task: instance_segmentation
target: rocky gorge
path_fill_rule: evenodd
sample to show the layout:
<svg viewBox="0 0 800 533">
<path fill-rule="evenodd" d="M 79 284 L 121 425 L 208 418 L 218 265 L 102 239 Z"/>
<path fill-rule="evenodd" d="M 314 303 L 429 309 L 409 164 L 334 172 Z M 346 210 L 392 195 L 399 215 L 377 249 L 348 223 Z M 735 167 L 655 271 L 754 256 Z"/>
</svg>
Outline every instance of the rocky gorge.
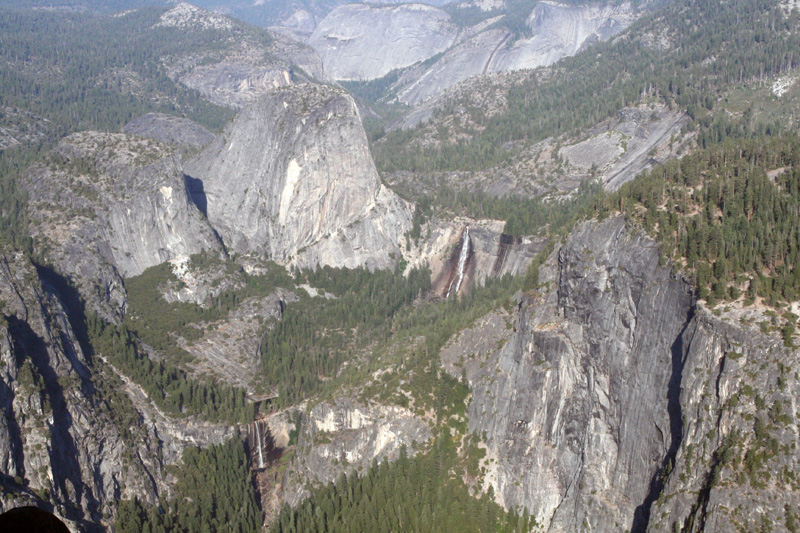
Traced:
<svg viewBox="0 0 800 533">
<path fill-rule="evenodd" d="M 540 290 L 521 297 L 511 323 L 485 319 L 458 335 L 442 354 L 445 369 L 459 376 L 463 372 L 474 394 L 469 411 L 469 431 L 486 439 L 484 488 L 491 487 L 504 506 L 523 506 L 537 516 L 545 531 L 607 531 L 626 530 L 643 531 L 757 529 L 764 520 L 780 525 L 773 517 L 792 513 L 799 486 L 785 473 L 796 468 L 796 454 L 792 451 L 798 425 L 793 395 L 799 383 L 788 369 L 796 357 L 772 338 L 756 333 L 750 321 L 732 311 L 718 317 L 696 301 L 687 282 L 659 263 L 657 245 L 619 218 L 580 225 L 540 269 Z M 475 338 L 492 337 L 499 328 L 503 349 L 481 349 Z M 766 409 L 780 406 L 769 420 Z M 751 462 L 761 453 L 757 467 Z"/>
<path fill-rule="evenodd" d="M 436 472 L 411 496 L 458 489 L 456 501 L 474 501 L 498 523 L 533 524 L 534 531 L 795 531 L 799 501 L 797 300 L 790 253 L 775 245 L 745 260 L 730 252 L 753 226 L 782 244 L 800 234 L 796 223 L 777 224 L 770 216 L 797 211 L 798 145 L 751 141 L 775 124 L 734 127 L 728 121 L 791 106 L 765 82 L 720 92 L 726 113 L 720 119 L 709 96 L 700 110 L 658 100 L 659 87 L 631 85 L 621 104 L 550 137 L 497 136 L 499 149 L 509 154 L 500 167 L 381 172 L 373 159 L 388 127 L 420 148 L 417 162 L 467 145 L 499 112 L 512 113 L 509 80 L 544 85 L 561 67 L 541 68 L 633 28 L 644 7 L 625 3 L 565 5 L 543 0 L 530 7 L 516 31 L 500 23 L 501 2 L 444 8 L 417 4 L 282 6 L 298 16 L 293 32 L 261 33 L 230 18 L 180 3 L 153 14 L 152 33 L 195 32 L 217 39 L 215 47 L 159 57 L 164 77 L 232 114 L 226 125 L 204 127 L 177 108 L 120 113 L 119 128 L 74 130 L 32 156 L 0 167 L 19 187 L 18 203 L 0 201 L 0 512 L 31 504 L 58 514 L 73 531 L 145 530 L 198 503 L 207 509 L 255 510 L 251 529 L 268 530 L 311 501 L 319 529 L 336 514 L 320 493 L 355 486 L 356 475 L 402 487 L 391 466 L 429 456 Z M 255 504 L 205 498 L 235 477 L 232 466 L 243 467 L 239 487 Z M 206 474 L 232 457 L 242 459 L 193 493 L 187 469 Z M 392 102 L 363 95 L 395 75 Z M 732 136 L 718 152 L 699 147 L 724 131 Z M 380 121 L 384 106 L 400 105 L 393 126 Z M 383 524 L 403 513 L 388 507 L 373 518 Z M 441 508 L 421 501 L 419 516 L 435 516 Z M 27 240 L 7 230 L 18 215 Z M 740 107 L 759 91 L 770 93 L 756 106 Z M 467 10 L 481 20 L 473 25 L 455 20 Z M 0 192 L 17 194 L 2 174 Z M 742 210 L 740 226 L 722 224 Z M 725 253 L 701 255 L 717 243 Z"/>
</svg>

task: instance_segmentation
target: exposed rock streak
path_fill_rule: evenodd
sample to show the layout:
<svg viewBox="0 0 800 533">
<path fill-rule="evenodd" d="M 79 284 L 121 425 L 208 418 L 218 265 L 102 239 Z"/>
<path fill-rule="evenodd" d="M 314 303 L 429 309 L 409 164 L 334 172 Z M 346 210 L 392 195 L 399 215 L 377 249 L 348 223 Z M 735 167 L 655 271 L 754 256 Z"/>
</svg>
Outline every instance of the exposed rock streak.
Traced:
<svg viewBox="0 0 800 533">
<path fill-rule="evenodd" d="M 470 244 L 469 233 L 469 226 L 466 226 L 463 232 L 460 255 L 459 256 L 457 271 L 457 276 L 454 280 L 455 284 L 455 294 L 458 295 L 464 276 L 466 263 L 469 253 Z M 449 298 L 453 287 L 453 283 L 452 281 L 445 297 Z"/>
</svg>

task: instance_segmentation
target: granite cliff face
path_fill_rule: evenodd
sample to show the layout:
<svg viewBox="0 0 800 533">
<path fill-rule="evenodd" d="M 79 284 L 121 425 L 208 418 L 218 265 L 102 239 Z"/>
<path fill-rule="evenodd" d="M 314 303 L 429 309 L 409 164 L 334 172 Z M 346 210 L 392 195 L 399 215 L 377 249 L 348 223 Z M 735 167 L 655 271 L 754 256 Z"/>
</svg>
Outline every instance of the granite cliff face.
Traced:
<svg viewBox="0 0 800 533">
<path fill-rule="evenodd" d="M 171 494 L 170 476 L 163 466 L 177 462 L 186 446 L 218 443 L 236 434 L 236 428 L 171 419 L 153 406 L 142 389 L 121 375 L 98 354 L 87 348 L 77 296 L 62 277 L 47 267 L 37 267 L 19 252 L 0 248 L 0 398 L 4 414 L 0 422 L 0 512 L 22 505 L 34 505 L 51 510 L 79 531 L 104 531 L 109 528 L 119 500 L 136 497 L 150 505 Z"/>
<path fill-rule="evenodd" d="M 429 67 L 412 71 L 402 77 L 399 84 L 403 86 L 398 91 L 398 99 L 402 102 L 409 105 L 416 105 L 471 77 L 487 74 L 490 65 L 494 57 L 503 46 L 513 40 L 513 34 L 502 26 L 482 32 L 451 48 L 437 61 Z"/>
<path fill-rule="evenodd" d="M 154 477 L 161 479 L 161 467 L 156 436 L 145 426 L 127 428 L 143 440 L 128 448 L 120 428 L 109 418 L 109 411 L 94 383 L 96 367 L 81 348 L 62 302 L 65 295 L 59 294 L 21 254 L 2 249 L 0 253 L 0 301 L 4 302 L 0 315 L 0 358 L 2 365 L 0 392 L 4 413 L 0 425 L 0 481 L 4 494 L 0 506 L 0 511 L 25 503 L 53 507 L 54 512 L 82 528 L 101 530 L 102 513 L 112 510 L 121 496 L 136 496 L 151 502 L 159 490 Z"/>
<path fill-rule="evenodd" d="M 396 69 L 410 66 L 446 50 L 456 41 L 459 31 L 446 12 L 426 5 L 418 4 L 405 4 L 397 6 L 374 6 L 362 4 L 349 4 L 335 9 L 320 22 L 308 42 L 320 55 L 324 67 L 331 77 L 338 80 L 365 80 L 379 78 Z"/>
<path fill-rule="evenodd" d="M 279 34 L 246 26 L 235 19 L 202 9 L 187 3 L 181 3 L 164 13 L 152 31 L 167 32 L 205 32 L 213 46 L 201 46 L 160 58 L 170 78 L 200 93 L 208 100 L 216 104 L 238 110 L 273 88 L 290 85 L 300 80 L 307 81 L 308 76 L 320 80 L 326 79 L 319 56 L 308 46 Z"/>
<path fill-rule="evenodd" d="M 429 224 L 429 238 L 409 255 L 409 266 L 419 266 L 426 264 L 431 268 L 433 277 L 432 292 L 445 298 L 469 292 L 473 285 L 483 285 L 488 278 L 497 278 L 507 275 L 516 276 L 524 274 L 533 259 L 544 247 L 545 240 L 541 238 L 515 237 L 503 233 L 505 222 L 492 220 L 475 220 L 459 218 L 450 222 L 434 221 Z"/>
<path fill-rule="evenodd" d="M 354 101 L 343 92 L 328 86 L 305 85 L 273 91 L 243 111 L 209 147 L 186 165 L 187 172 L 197 184 L 194 195 L 197 203 L 204 206 L 209 220 L 229 249 L 240 253 L 254 252 L 284 264 L 314 265 L 387 267 L 400 257 L 401 244 L 410 225 L 411 207 L 381 184 L 368 150 L 367 140 Z"/>
<path fill-rule="evenodd" d="M 48 164 L 33 167 L 25 177 L 34 222 L 33 233 L 50 247 L 51 257 L 65 273 L 74 277 L 85 297 L 109 303 L 120 311 L 124 308 L 125 298 L 120 278 L 138 275 L 147 268 L 181 255 L 189 255 L 206 250 L 220 252 L 222 248 L 212 230 L 191 202 L 186 192 L 180 158 L 168 147 L 157 142 L 128 135 L 86 132 L 70 135 L 51 152 Z"/>
<path fill-rule="evenodd" d="M 637 506 L 643 502 L 673 438 L 668 399 L 673 376 L 673 358 L 678 356 L 676 342 L 690 317 L 692 298 L 689 285 L 658 264 L 656 244 L 641 236 L 629 235 L 621 218 L 599 226 L 588 224 L 577 229 L 554 259 L 551 272 L 542 281 L 551 285 L 539 302 L 524 300 L 516 322 L 517 331 L 501 350 L 490 357 L 483 368 L 466 373 L 476 394 L 470 408 L 470 431 L 486 434 L 491 456 L 497 458 L 486 477 L 505 506 L 525 506 L 553 531 L 577 530 L 586 521 L 593 530 L 629 529 Z"/>
<path fill-rule="evenodd" d="M 344 398 L 331 403 L 322 403 L 313 407 L 302 419 L 297 442 L 298 456 L 284 476 L 283 487 L 285 501 L 294 506 L 309 495 L 308 486 L 323 485 L 336 481 L 340 474 L 366 470 L 374 460 L 380 461 L 396 459 L 402 445 L 407 446 L 411 450 L 412 445 L 423 444 L 431 440 L 431 431 L 427 421 L 415 415 L 407 409 L 395 406 L 366 405 L 348 398 Z"/>
<path fill-rule="evenodd" d="M 595 4 L 580 6 L 570 6 L 546 1 L 536 4 L 527 22 L 533 37 L 516 41 L 511 47 L 499 49 L 486 66 L 488 72 L 508 71 L 549 65 L 564 57 L 574 55 L 583 47 L 594 42 L 606 40 L 627 28 L 638 16 L 628 3 L 615 5 Z"/>
<path fill-rule="evenodd" d="M 161 142 L 191 148 L 200 148 L 210 143 L 215 138 L 214 134 L 202 126 L 188 119 L 157 113 L 148 113 L 129 122 L 123 128 L 123 133 L 149 138 Z"/>
<path fill-rule="evenodd" d="M 469 410 L 470 431 L 484 437 L 488 451 L 484 487 L 492 486 L 499 502 L 508 507 L 525 506 L 548 531 L 672 530 L 675 523 L 690 530 L 757 529 L 765 512 L 773 524 L 782 524 L 783 507 L 797 503 L 798 482 L 788 472 L 798 468 L 795 452 L 797 417 L 793 393 L 800 384 L 788 369 L 798 354 L 787 354 L 775 339 L 758 334 L 752 326 L 743 325 L 735 311 L 717 318 L 694 302 L 690 285 L 667 268 L 659 266 L 657 245 L 616 218 L 602 223 L 588 222 L 578 227 L 540 270 L 541 290 L 521 298 L 510 332 L 502 317 L 490 316 L 461 333 L 443 353 L 444 367 L 457 376 L 463 371 L 475 394 Z M 476 349 L 485 331 L 505 343 L 502 349 Z"/>
<path fill-rule="evenodd" d="M 592 4 L 581 6 L 572 6 L 544 1 L 535 5 L 527 21 L 531 37 L 518 37 L 504 27 L 494 27 L 480 32 L 449 49 L 441 58 L 421 72 L 417 71 L 410 72 L 399 81 L 397 94 L 400 101 L 410 105 L 416 105 L 471 77 L 500 72 L 504 72 L 548 66 L 565 57 L 574 55 L 584 47 L 595 42 L 606 40 L 627 28 L 639 15 L 629 4 L 610 5 Z"/>
<path fill-rule="evenodd" d="M 525 148 L 507 162 L 489 169 L 469 172 L 457 171 L 430 173 L 399 171 L 384 174 L 383 178 L 390 186 L 427 194 L 444 184 L 450 187 L 477 190 L 496 197 L 516 195 L 533 197 L 551 194 L 556 198 L 562 194 L 578 191 L 583 180 L 598 180 L 606 190 L 614 190 L 656 165 L 677 158 L 692 147 L 696 134 L 683 128 L 691 120 L 686 113 L 660 105 L 640 105 L 621 109 L 616 115 L 582 131 L 544 139 Z M 420 133 L 411 142 L 426 146 L 440 146 L 436 131 L 456 132 L 464 124 L 475 125 L 466 110 L 473 107 L 497 111 L 505 106 L 504 98 L 496 93 L 508 89 L 514 73 L 472 79 L 447 92 L 443 96 L 421 104 L 415 109 L 426 114 L 434 109 L 446 109 L 449 115 L 423 125 Z"/>
</svg>

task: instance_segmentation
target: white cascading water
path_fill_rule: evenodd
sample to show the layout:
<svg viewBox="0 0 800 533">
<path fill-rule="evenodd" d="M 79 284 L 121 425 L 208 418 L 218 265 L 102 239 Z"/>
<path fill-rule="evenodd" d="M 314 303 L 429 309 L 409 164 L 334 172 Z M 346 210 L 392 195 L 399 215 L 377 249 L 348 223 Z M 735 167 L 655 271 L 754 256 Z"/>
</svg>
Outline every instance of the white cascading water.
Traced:
<svg viewBox="0 0 800 533">
<path fill-rule="evenodd" d="M 453 283 L 455 283 L 455 294 L 457 295 L 464 277 L 464 270 L 466 262 L 468 256 L 470 240 L 469 239 L 469 226 L 466 226 L 463 234 L 460 254 L 458 264 L 458 277 L 451 281 L 446 297 L 449 298 L 453 287 Z"/>
<path fill-rule="evenodd" d="M 257 437 L 257 443 L 259 458 L 259 469 L 265 468 L 264 467 L 262 450 L 262 446 L 260 436 L 259 421 L 255 421 L 255 429 Z"/>
</svg>

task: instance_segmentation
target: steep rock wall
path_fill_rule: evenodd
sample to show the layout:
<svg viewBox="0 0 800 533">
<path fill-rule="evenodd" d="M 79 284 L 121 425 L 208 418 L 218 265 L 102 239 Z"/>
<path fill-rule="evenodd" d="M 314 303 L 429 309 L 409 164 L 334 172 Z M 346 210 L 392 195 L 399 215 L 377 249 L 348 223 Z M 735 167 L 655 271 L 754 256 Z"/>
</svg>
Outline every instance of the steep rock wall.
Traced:
<svg viewBox="0 0 800 533">
<path fill-rule="evenodd" d="M 278 262 L 312 266 L 317 265 L 387 267 L 399 259 L 403 236 L 410 227 L 411 207 L 382 185 L 370 156 L 366 137 L 354 101 L 343 92 L 328 86 L 306 85 L 275 90 L 243 111 L 210 146 L 185 166 L 192 178 L 202 182 L 203 202 L 207 207 L 208 219 L 219 233 L 228 248 L 237 252 L 255 252 Z"/>
<path fill-rule="evenodd" d="M 607 4 L 591 4 L 584 6 L 569 6 L 553 2 L 543 1 L 536 5 L 527 22 L 533 36 L 516 42 L 509 48 L 500 50 L 491 60 L 487 68 L 487 72 L 499 72 L 550 65 L 562 58 L 576 54 L 583 47 L 594 42 L 606 40 L 622 31 L 638 17 L 628 3 L 615 5 Z"/>
<path fill-rule="evenodd" d="M 361 4 L 350 4 L 336 8 L 321 21 L 307 42 L 320 54 L 325 71 L 335 80 L 368 80 L 382 77 L 395 69 L 407 67 L 444 51 L 456 41 L 459 31 L 446 12 L 436 8 L 420 4 L 408 4 L 396 6 L 377 6 Z"/>
<path fill-rule="evenodd" d="M 0 401 L 4 413 L 0 421 L 0 512 L 23 505 L 33 505 L 50 510 L 67 521 L 76 531 L 105 531 L 110 528 L 120 500 L 135 498 L 153 506 L 162 497 L 170 497 L 174 480 L 164 467 L 180 460 L 183 450 L 189 445 L 204 446 L 219 443 L 238 434 L 235 428 L 185 419 L 179 420 L 168 417 L 154 407 L 142 388 L 121 375 L 99 354 L 88 348 L 78 296 L 61 275 L 45 267 L 37 267 L 20 253 L 0 247 Z"/>
<path fill-rule="evenodd" d="M 609 5 L 600 3 L 577 6 L 573 6 L 544 1 L 535 5 L 527 21 L 531 37 L 516 38 L 512 32 L 502 28 L 490 28 L 449 49 L 441 58 L 423 72 L 413 72 L 414 79 L 401 79 L 398 89 L 398 100 L 410 105 L 416 105 L 471 77 L 498 72 L 506 72 L 548 66 L 565 57 L 571 56 L 592 43 L 606 40 L 626 29 L 640 15 L 628 4 Z"/>
<path fill-rule="evenodd" d="M 29 194 L 33 222 L 33 234 L 49 245 L 52 258 L 63 272 L 73 276 L 87 299 L 109 303 L 118 310 L 124 309 L 125 297 L 120 277 L 136 276 L 150 267 L 181 255 L 189 255 L 203 251 L 221 252 L 221 247 L 213 231 L 190 200 L 186 191 L 180 158 L 173 153 L 173 149 L 154 141 L 129 135 L 92 132 L 83 132 L 66 137 L 53 151 L 47 164 L 33 167 L 25 176 L 25 187 Z"/>
<path fill-rule="evenodd" d="M 622 219 L 615 219 L 602 225 L 586 224 L 575 230 L 559 253 L 546 282 L 551 284 L 544 300 L 519 312 L 516 332 L 502 350 L 493 355 L 482 370 L 471 376 L 475 397 L 470 408 L 470 431 L 487 435 L 488 445 L 497 462 L 487 477 L 505 506 L 525 506 L 553 531 L 573 531 L 586 522 L 592 530 L 601 531 L 630 527 L 637 506 L 646 498 L 651 480 L 671 444 L 670 415 L 666 401 L 673 372 L 673 345 L 686 324 L 692 301 L 688 284 L 659 266 L 655 243 L 643 237 L 629 234 Z"/>
<path fill-rule="evenodd" d="M 488 278 L 498 278 L 508 274 L 513 276 L 524 274 L 536 254 L 544 248 L 545 240 L 511 236 L 502 233 L 504 223 L 500 221 L 459 219 L 446 232 L 440 227 L 430 240 L 440 243 L 438 248 L 431 248 L 429 244 L 429 254 L 439 256 L 426 261 L 432 266 L 433 284 L 433 291 L 443 297 L 452 296 L 466 292 L 474 285 L 483 285 Z M 458 283 L 459 276 L 463 280 Z"/>
<path fill-rule="evenodd" d="M 299 429 L 297 458 L 284 475 L 283 486 L 285 501 L 294 506 L 309 494 L 308 487 L 335 482 L 342 473 L 366 470 L 374 460 L 379 461 L 396 459 L 402 446 L 406 446 L 411 454 L 413 445 L 430 441 L 431 431 L 428 423 L 405 408 L 363 403 L 347 398 L 314 406 L 303 418 Z"/>
<path fill-rule="evenodd" d="M 121 430 L 111 419 L 93 382 L 93 365 L 82 349 L 62 302 L 62 296 L 50 285 L 41 281 L 35 268 L 19 253 L 2 249 L 0 253 L 0 300 L 6 303 L 0 314 L 0 359 L 3 371 L 0 375 L 0 397 L 4 412 L 0 427 L 0 480 L 4 495 L 0 504 L 0 511 L 23 504 L 31 504 L 49 508 L 82 530 L 102 531 L 103 514 L 113 512 L 120 497 L 139 497 L 144 501 L 155 502 L 163 475 L 157 435 L 148 427 L 130 428 L 141 440 L 134 445 L 124 439 Z M 145 439 L 138 432 L 146 433 Z"/>
<path fill-rule="evenodd" d="M 756 530 L 765 526 L 783 531 L 789 515 L 795 513 L 800 482 L 792 473 L 798 468 L 796 395 L 800 385 L 796 372 L 797 352 L 787 351 L 776 337 L 760 333 L 756 325 L 761 313 L 758 309 L 723 311 L 716 316 L 694 301 L 690 284 L 659 263 L 657 243 L 617 219 L 580 224 L 540 270 L 541 289 L 522 297 L 510 327 L 501 313 L 486 317 L 456 337 L 442 353 L 444 368 L 456 376 L 464 373 L 475 394 L 469 411 L 470 431 L 484 437 L 488 450 L 484 488 L 493 487 L 498 501 L 508 507 L 523 506 L 534 514 L 547 531 L 573 531 L 585 528 L 594 531 L 670 531 L 677 527 L 692 531 Z M 494 342 L 504 343 L 503 349 L 491 349 Z"/>
</svg>

